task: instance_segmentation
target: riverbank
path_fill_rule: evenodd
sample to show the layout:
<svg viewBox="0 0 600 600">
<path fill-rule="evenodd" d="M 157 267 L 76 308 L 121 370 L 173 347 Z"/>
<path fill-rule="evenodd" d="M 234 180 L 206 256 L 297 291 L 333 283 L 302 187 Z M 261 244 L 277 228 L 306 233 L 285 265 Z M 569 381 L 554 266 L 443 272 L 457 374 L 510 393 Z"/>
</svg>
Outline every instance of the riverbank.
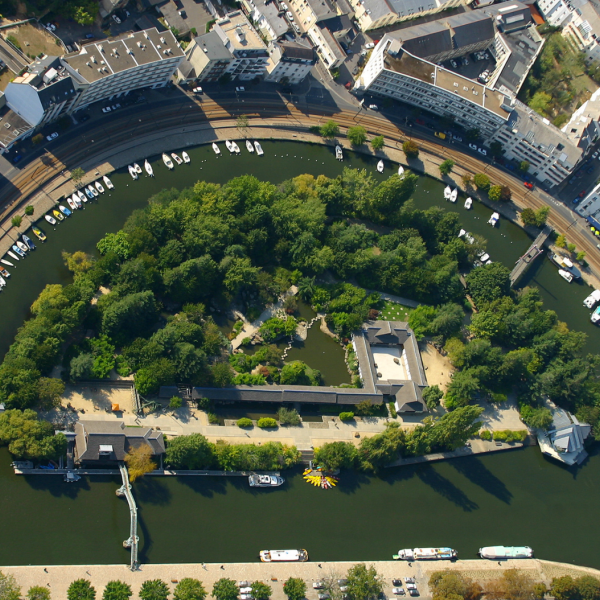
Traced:
<svg viewBox="0 0 600 600">
<path fill-rule="evenodd" d="M 186 577 L 198 578 L 210 594 L 215 581 L 225 576 L 234 580 L 263 581 L 272 587 L 272 600 L 286 600 L 282 585 L 288 577 L 302 578 L 307 584 L 307 600 L 316 600 L 318 591 L 312 588 L 312 583 L 332 574 L 336 579 L 344 576 L 356 562 L 321 562 L 267 564 L 258 563 L 196 564 L 155 564 L 141 565 L 138 571 L 132 572 L 124 565 L 92 565 L 0 567 L 3 573 L 13 575 L 24 594 L 28 588 L 35 585 L 49 588 L 54 598 L 66 598 L 68 587 L 72 581 L 81 578 L 89 580 L 96 589 L 98 597 L 109 580 L 119 579 L 129 584 L 136 598 L 143 582 L 149 579 L 163 579 L 173 591 L 178 581 Z M 427 583 L 432 572 L 440 570 L 458 571 L 483 584 L 500 576 L 504 570 L 514 568 L 528 573 L 533 579 L 549 584 L 552 578 L 564 575 L 578 576 L 589 575 L 600 578 L 600 571 L 594 569 L 550 561 L 533 559 L 528 560 L 511 560 L 498 562 L 481 560 L 422 562 L 386 561 L 370 562 L 384 579 L 384 592 L 387 597 L 392 597 L 392 579 L 411 576 L 416 579 L 421 598 L 431 598 Z"/>
</svg>

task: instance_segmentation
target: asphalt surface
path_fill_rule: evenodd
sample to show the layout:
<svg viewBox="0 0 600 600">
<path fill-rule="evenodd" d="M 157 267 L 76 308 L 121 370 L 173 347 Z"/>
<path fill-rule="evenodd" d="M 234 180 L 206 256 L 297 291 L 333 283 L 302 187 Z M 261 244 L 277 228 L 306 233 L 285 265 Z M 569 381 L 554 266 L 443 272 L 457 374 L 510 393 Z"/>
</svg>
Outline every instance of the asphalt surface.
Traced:
<svg viewBox="0 0 600 600">
<path fill-rule="evenodd" d="M 28 62 L 15 51 L 4 39 L 0 38 L 0 58 L 8 67 L 13 73 L 17 74 L 28 65 Z"/>
</svg>

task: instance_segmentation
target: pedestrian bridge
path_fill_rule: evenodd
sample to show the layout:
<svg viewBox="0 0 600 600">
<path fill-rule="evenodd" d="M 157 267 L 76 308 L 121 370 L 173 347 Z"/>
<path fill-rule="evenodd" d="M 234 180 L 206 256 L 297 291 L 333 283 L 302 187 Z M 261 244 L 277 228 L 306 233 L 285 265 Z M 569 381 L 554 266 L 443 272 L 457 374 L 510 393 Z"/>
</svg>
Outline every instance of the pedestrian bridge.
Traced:
<svg viewBox="0 0 600 600">
<path fill-rule="evenodd" d="M 536 238 L 528 249 L 526 253 L 519 258 L 516 263 L 510 274 L 510 282 L 512 288 L 525 273 L 533 262 L 543 251 L 543 247 L 548 238 L 553 231 L 551 227 L 545 226 L 544 228 Z"/>
</svg>

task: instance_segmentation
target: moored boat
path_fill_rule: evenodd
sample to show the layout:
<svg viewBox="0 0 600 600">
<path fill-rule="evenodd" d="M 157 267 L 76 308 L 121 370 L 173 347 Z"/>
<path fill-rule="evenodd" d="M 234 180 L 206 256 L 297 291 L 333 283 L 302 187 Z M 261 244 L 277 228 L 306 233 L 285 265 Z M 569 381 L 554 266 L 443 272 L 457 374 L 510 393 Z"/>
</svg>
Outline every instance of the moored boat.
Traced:
<svg viewBox="0 0 600 600">
<path fill-rule="evenodd" d="M 472 206 L 473 201 L 471 197 L 467 198 L 464 205 L 465 209 L 469 210 L 473 207 Z"/>
<path fill-rule="evenodd" d="M 33 225 L 32 230 L 33 232 L 39 240 L 43 242 L 46 241 L 47 237 L 38 227 L 34 226 Z"/>
<path fill-rule="evenodd" d="M 83 205 L 82 201 L 79 198 L 77 194 L 73 194 L 71 198 L 72 200 L 75 204 L 78 209 L 81 209 Z"/>
<path fill-rule="evenodd" d="M 261 550 L 259 554 L 261 562 L 304 562 L 308 561 L 308 555 L 307 551 L 303 549 L 297 550 Z"/>
<path fill-rule="evenodd" d="M 45 216 L 46 221 L 50 223 L 52 225 L 56 225 L 57 223 L 56 219 L 53 217 L 47 214 Z"/>
<path fill-rule="evenodd" d="M 584 306 L 590 309 L 593 308 L 596 303 L 600 302 L 600 290 L 594 290 L 583 302 Z"/>
<path fill-rule="evenodd" d="M 6 286 L 6 282 L 2 276 L 0 276 L 0 289 Z"/>
<path fill-rule="evenodd" d="M 135 169 L 134 166 L 130 165 L 128 165 L 128 170 L 131 176 L 134 180 L 137 180 L 138 178 L 138 174 Z"/>
<path fill-rule="evenodd" d="M 77 205 L 73 200 L 71 197 L 67 197 L 67 199 L 66 199 L 69 206 L 72 211 L 76 211 L 77 209 Z"/>
<path fill-rule="evenodd" d="M 419 560 L 452 560 L 457 558 L 457 551 L 448 547 L 441 547 L 439 548 L 423 548 L 405 549 L 399 550 L 398 554 L 392 557 L 396 560 L 404 560 L 408 561 Z"/>
<path fill-rule="evenodd" d="M 561 255 L 557 253 L 548 253 L 548 256 L 553 263 L 561 269 L 567 271 L 573 275 L 573 277 L 578 279 L 581 278 L 581 273 L 579 270 L 568 257 Z"/>
<path fill-rule="evenodd" d="M 62 205 L 58 205 L 60 210 L 63 214 L 64 215 L 68 217 L 71 216 L 72 212 L 69 209 Z"/>
<path fill-rule="evenodd" d="M 449 199 L 451 195 L 452 191 L 450 186 L 446 186 L 444 190 L 444 199 L 449 200 Z"/>
<path fill-rule="evenodd" d="M 493 227 L 495 227 L 499 220 L 500 216 L 498 212 L 494 212 L 491 216 L 489 220 L 488 219 L 488 224 L 489 224 Z"/>
<path fill-rule="evenodd" d="M 77 194 L 79 198 L 82 202 L 87 202 L 86 196 L 79 190 L 78 189 Z"/>
<path fill-rule="evenodd" d="M 383 173 L 384 169 L 384 162 L 385 161 L 381 160 L 377 163 L 377 170 L 379 173 Z"/>
<path fill-rule="evenodd" d="M 282 485 L 285 481 L 282 477 L 274 475 L 269 475 L 253 474 L 249 476 L 249 485 L 252 487 L 277 487 Z"/>
<path fill-rule="evenodd" d="M 174 167 L 173 161 L 171 159 L 166 153 L 163 153 L 162 156 L 163 161 L 165 165 L 166 165 L 168 169 L 172 170 Z"/>
<path fill-rule="evenodd" d="M 183 164 L 183 161 L 175 152 L 171 153 L 171 157 L 174 159 L 178 166 L 179 165 Z"/>
<path fill-rule="evenodd" d="M 232 143 L 230 140 L 226 140 L 225 143 L 225 144 L 227 148 L 230 152 L 231 153 L 235 152 L 234 151 Z"/>
<path fill-rule="evenodd" d="M 216 155 L 220 155 L 221 153 L 221 152 L 217 144 L 216 143 L 212 143 L 212 148 Z"/>
<path fill-rule="evenodd" d="M 253 145 L 251 141 L 250 140 L 246 140 L 245 144 L 247 149 L 250 153 L 254 153 L 255 150 Z"/>
<path fill-rule="evenodd" d="M 240 154 L 240 149 L 236 142 L 232 140 L 231 145 L 234 153 L 239 154 Z"/>
<path fill-rule="evenodd" d="M 335 156 L 337 160 L 342 161 L 343 161 L 343 151 L 341 146 L 340 145 L 336 145 L 335 150 Z"/>
<path fill-rule="evenodd" d="M 19 259 L 20 253 L 15 254 L 9 250 L 7 253 L 10 257 L 17 261 L 19 261 Z M 3 261 L 5 265 L 7 262 L 7 261 Z"/>
<path fill-rule="evenodd" d="M 26 251 L 25 251 L 17 245 L 16 244 L 12 246 L 12 250 L 20 257 L 25 258 L 26 254 Z M 21 244 L 24 246 L 21 241 L 16 243 Z"/>
<path fill-rule="evenodd" d="M 459 189 L 455 188 L 451 191 L 450 199 L 449 197 L 450 202 L 455 203 L 457 199 L 458 194 L 458 190 Z"/>
<path fill-rule="evenodd" d="M 462 229 L 460 229 L 458 236 L 459 238 L 464 236 L 467 233 L 466 230 Z"/>
<path fill-rule="evenodd" d="M 64 219 L 64 217 L 62 213 L 58 210 L 55 210 L 54 208 L 53 213 L 54 217 L 59 221 L 65 220 Z"/>
<path fill-rule="evenodd" d="M 105 190 L 101 183 L 97 180 L 94 184 L 97 191 L 100 193 L 104 194 L 105 192 Z"/>
<path fill-rule="evenodd" d="M 262 147 L 258 141 L 254 141 L 254 145 L 258 156 L 262 156 L 264 153 Z"/>
<path fill-rule="evenodd" d="M 10 273 L 3 267 L 0 267 L 0 275 L 2 275 L 4 277 L 8 278 L 10 277 Z"/>
<path fill-rule="evenodd" d="M 398 174 L 401 178 L 404 177 L 405 173 L 404 169 L 402 165 L 399 165 L 398 170 Z"/>
<path fill-rule="evenodd" d="M 133 169 L 134 167 L 136 173 L 141 174 L 142 172 L 142 170 L 138 163 L 134 163 L 133 165 Z"/>
<path fill-rule="evenodd" d="M 93 197 L 98 197 L 98 192 L 96 188 L 92 185 L 90 184 L 88 187 L 88 188 L 92 194 Z"/>
<path fill-rule="evenodd" d="M 104 183 L 107 187 L 110 190 L 114 189 L 114 185 L 110 179 L 105 175 L 103 177 L 103 181 Z"/>
<path fill-rule="evenodd" d="M 533 558 L 533 550 L 529 547 L 494 546 L 491 547 L 484 547 L 479 549 L 479 554 L 481 558 L 493 560 L 504 559 L 508 559 Z"/>
<path fill-rule="evenodd" d="M 189 156 L 187 152 L 183 151 L 182 154 L 182 156 L 184 163 L 189 164 L 191 161 Z"/>
<path fill-rule="evenodd" d="M 5 259 L 0 259 L 0 262 L 8 266 L 14 267 L 14 264 L 9 261 Z"/>
<path fill-rule="evenodd" d="M 591 322 L 597 324 L 600 320 L 600 307 L 599 305 L 591 315 L 590 318 Z"/>
<path fill-rule="evenodd" d="M 23 242 L 26 246 L 26 250 L 35 250 L 36 248 L 35 244 L 33 242 L 27 235 L 23 234 L 21 235 Z M 20 242 L 15 242 L 20 246 Z"/>
<path fill-rule="evenodd" d="M 148 176 L 152 177 L 154 176 L 153 169 L 151 165 L 147 159 L 146 158 L 144 165 L 144 167 Z"/>
<path fill-rule="evenodd" d="M 570 272 L 563 269 L 559 269 L 558 271 L 559 275 L 569 283 L 573 282 L 573 276 Z"/>
<path fill-rule="evenodd" d="M 93 199 L 94 197 L 93 193 L 87 187 L 84 188 L 85 194 L 89 199 Z M 88 201 L 86 200 L 85 200 L 86 202 Z"/>
</svg>

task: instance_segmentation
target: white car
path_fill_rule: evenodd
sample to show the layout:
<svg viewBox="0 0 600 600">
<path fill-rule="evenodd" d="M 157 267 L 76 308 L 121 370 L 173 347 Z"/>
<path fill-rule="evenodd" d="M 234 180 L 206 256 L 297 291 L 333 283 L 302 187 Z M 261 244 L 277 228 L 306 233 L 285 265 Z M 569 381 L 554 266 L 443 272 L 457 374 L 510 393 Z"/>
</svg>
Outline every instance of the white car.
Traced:
<svg viewBox="0 0 600 600">
<path fill-rule="evenodd" d="M 244 586 L 240 588 L 240 593 L 245 594 L 250 594 L 251 592 L 251 586 Z"/>
<path fill-rule="evenodd" d="M 470 143 L 469 144 L 469 148 L 474 149 L 472 150 L 477 150 L 477 148 L 476 144 Z"/>
<path fill-rule="evenodd" d="M 469 64 L 469 62 L 467 58 L 465 56 L 463 59 L 463 64 L 464 66 L 468 66 Z"/>
<path fill-rule="evenodd" d="M 119 24 L 121 23 L 121 19 L 116 15 L 115 16 L 113 13 L 112 18 L 117 24 Z"/>
<path fill-rule="evenodd" d="M 281 2 L 280 5 L 282 10 L 286 11 L 289 10 L 288 6 L 285 2 Z"/>
<path fill-rule="evenodd" d="M 241 593 L 240 596 L 241 600 L 253 600 L 253 596 L 249 593 Z"/>
<path fill-rule="evenodd" d="M 392 591 L 393 591 L 393 594 L 398 595 L 405 595 L 406 593 L 404 589 L 400 587 L 394 587 Z"/>
<path fill-rule="evenodd" d="M 313 589 L 323 589 L 324 587 L 324 583 L 321 581 L 317 581 L 312 584 Z"/>
<path fill-rule="evenodd" d="M 235 88 L 236 92 L 245 92 L 245 87 L 241 86 Z"/>
<path fill-rule="evenodd" d="M 102 112 L 104 113 L 108 113 L 111 112 L 111 107 L 109 106 L 102 108 Z"/>
<path fill-rule="evenodd" d="M 242 588 L 246 587 L 250 587 L 251 585 L 252 584 L 248 581 L 239 581 L 238 583 L 238 587 Z"/>
<path fill-rule="evenodd" d="M 461 137 L 457 135 L 452 134 L 452 138 L 457 141 L 459 142 L 463 142 L 462 137 Z"/>
<path fill-rule="evenodd" d="M 293 14 L 289 11 L 287 11 L 286 14 L 287 18 L 291 21 L 293 22 L 294 20 Z"/>
<path fill-rule="evenodd" d="M 365 46 L 366 49 L 373 49 L 375 46 L 375 44 L 371 42 L 372 43 L 367 43 Z"/>
<path fill-rule="evenodd" d="M 377 111 L 378 110 L 378 106 L 375 104 L 370 104 L 368 107 L 369 109 Z"/>
<path fill-rule="evenodd" d="M 406 584 L 406 588 L 409 590 L 416 590 L 417 588 L 416 584 L 411 582 L 407 582 Z"/>
<path fill-rule="evenodd" d="M 202 87 L 197 87 L 192 89 L 193 93 L 202 94 L 203 92 Z"/>
<path fill-rule="evenodd" d="M 487 155 L 487 151 L 483 148 L 477 148 L 477 151 L 481 154 L 486 156 Z"/>
<path fill-rule="evenodd" d="M 453 59 L 449 61 L 451 62 L 450 63 L 452 67 L 456 69 L 457 67 L 457 63 Z"/>
<path fill-rule="evenodd" d="M 599 153 L 597 150 L 596 152 L 594 152 L 592 156 L 593 156 L 594 160 L 595 159 L 598 157 Z"/>
<path fill-rule="evenodd" d="M 54 24 L 50 23 L 49 22 L 46 26 L 46 29 L 50 31 L 54 31 L 56 30 L 56 26 Z"/>
<path fill-rule="evenodd" d="M 59 136 L 58 132 L 55 132 L 47 136 L 46 137 L 47 141 L 51 141 L 55 139 Z"/>
</svg>

